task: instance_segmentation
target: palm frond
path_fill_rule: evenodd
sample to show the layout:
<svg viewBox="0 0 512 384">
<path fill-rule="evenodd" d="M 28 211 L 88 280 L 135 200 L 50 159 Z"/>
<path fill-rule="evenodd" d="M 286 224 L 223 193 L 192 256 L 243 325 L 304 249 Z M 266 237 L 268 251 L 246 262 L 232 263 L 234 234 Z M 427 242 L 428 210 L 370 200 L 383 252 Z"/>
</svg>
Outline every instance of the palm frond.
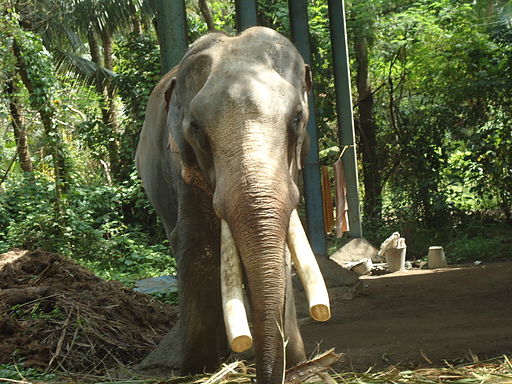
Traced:
<svg viewBox="0 0 512 384">
<path fill-rule="evenodd" d="M 149 17 L 153 17 L 155 16 L 157 11 L 156 10 L 157 5 L 156 4 L 156 0 L 143 0 L 142 7 L 142 11 L 145 16 Z"/>
<path fill-rule="evenodd" d="M 53 51 L 56 49 L 64 50 L 77 53 L 82 53 L 87 51 L 87 47 L 79 34 L 69 28 L 69 26 L 63 23 L 51 23 L 53 24 L 40 33 L 44 44 L 48 50 Z"/>
<path fill-rule="evenodd" d="M 150 19 L 154 14 L 154 4 L 147 0 L 38 0 L 33 2 L 35 18 L 37 22 L 37 29 L 52 40 L 54 46 L 59 46 L 64 39 L 68 49 L 76 42 L 73 37 L 86 36 L 91 28 L 98 34 L 107 28 L 111 31 L 132 26 L 134 19 L 138 14 Z M 67 31 L 74 31 L 76 36 L 66 36 Z"/>
<path fill-rule="evenodd" d="M 92 27 L 95 31 L 100 32 L 104 30 L 108 27 L 111 30 L 131 26 L 134 17 L 143 7 L 143 0 L 71 0 L 70 4 L 73 11 L 73 19 L 79 29 L 83 31 L 87 31 Z"/>
<path fill-rule="evenodd" d="M 86 84 L 98 87 L 104 87 L 113 80 L 116 75 L 115 73 L 103 67 L 98 65 L 92 61 L 70 52 L 58 51 L 55 53 L 57 60 L 57 69 L 62 73 L 69 75 Z"/>
</svg>

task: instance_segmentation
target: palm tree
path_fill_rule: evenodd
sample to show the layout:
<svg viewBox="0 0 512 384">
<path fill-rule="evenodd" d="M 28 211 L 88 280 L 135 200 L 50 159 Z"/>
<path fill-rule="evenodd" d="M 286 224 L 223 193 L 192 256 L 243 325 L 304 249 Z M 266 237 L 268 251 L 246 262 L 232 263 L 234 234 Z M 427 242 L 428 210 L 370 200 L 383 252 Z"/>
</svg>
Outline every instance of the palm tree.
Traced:
<svg viewBox="0 0 512 384">
<path fill-rule="evenodd" d="M 52 51 L 58 60 L 58 69 L 73 74 L 77 79 L 94 86 L 99 97 L 102 120 L 109 160 L 109 168 L 114 179 L 121 181 L 122 177 L 119 156 L 119 138 L 121 134 L 121 129 L 118 120 L 115 92 L 112 49 L 113 38 L 115 31 L 124 30 L 138 24 L 140 15 L 151 16 L 152 8 L 139 0 L 39 0 L 33 2 L 33 6 L 37 8 L 37 18 L 33 23 L 35 29 L 39 31 L 47 48 Z"/>
</svg>

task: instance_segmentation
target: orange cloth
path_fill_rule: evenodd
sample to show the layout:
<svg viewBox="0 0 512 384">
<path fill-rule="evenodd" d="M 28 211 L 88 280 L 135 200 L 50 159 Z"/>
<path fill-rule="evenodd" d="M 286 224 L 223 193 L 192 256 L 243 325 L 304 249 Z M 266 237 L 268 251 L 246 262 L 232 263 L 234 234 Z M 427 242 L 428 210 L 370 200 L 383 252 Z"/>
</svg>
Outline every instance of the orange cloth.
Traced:
<svg viewBox="0 0 512 384">
<path fill-rule="evenodd" d="M 336 192 L 336 234 L 338 238 L 342 237 L 344 232 L 348 232 L 349 230 L 348 216 L 347 215 L 348 207 L 346 195 L 346 182 L 341 158 L 334 163 L 334 176 Z"/>
<path fill-rule="evenodd" d="M 325 233 L 330 233 L 333 228 L 335 223 L 334 214 L 334 206 L 331 191 L 331 185 L 329 177 L 329 170 L 327 166 L 321 166 L 321 181 L 322 197 L 323 215 L 324 229 Z"/>
</svg>

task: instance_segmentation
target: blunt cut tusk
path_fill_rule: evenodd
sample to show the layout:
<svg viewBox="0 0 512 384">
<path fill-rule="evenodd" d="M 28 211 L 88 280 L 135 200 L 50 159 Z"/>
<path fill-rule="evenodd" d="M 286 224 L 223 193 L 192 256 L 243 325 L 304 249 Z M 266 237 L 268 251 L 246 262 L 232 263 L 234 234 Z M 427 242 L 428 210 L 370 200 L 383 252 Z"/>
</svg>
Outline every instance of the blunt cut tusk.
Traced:
<svg viewBox="0 0 512 384">
<path fill-rule="evenodd" d="M 296 209 L 294 209 L 291 214 L 287 240 L 288 245 L 291 253 L 295 268 L 301 280 L 308 298 L 310 315 L 314 320 L 321 321 L 326 321 L 330 319 L 330 309 L 328 293 L 322 275 L 315 257 L 312 251 L 301 223 Z"/>
<path fill-rule="evenodd" d="M 228 225 L 224 220 L 221 220 L 221 286 L 222 304 L 225 324 L 229 345 L 234 352 L 242 352 L 252 347 L 252 338 L 249 327 L 244 302 L 242 283 L 242 267 L 235 243 Z"/>
</svg>

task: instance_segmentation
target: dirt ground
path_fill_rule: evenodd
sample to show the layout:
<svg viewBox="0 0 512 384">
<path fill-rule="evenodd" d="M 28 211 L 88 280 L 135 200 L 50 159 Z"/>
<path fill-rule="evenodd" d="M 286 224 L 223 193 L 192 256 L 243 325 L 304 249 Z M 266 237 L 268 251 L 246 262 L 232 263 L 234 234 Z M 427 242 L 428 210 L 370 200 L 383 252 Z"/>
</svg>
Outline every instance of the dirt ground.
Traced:
<svg viewBox="0 0 512 384">
<path fill-rule="evenodd" d="M 345 353 L 345 361 L 336 368 L 345 370 L 364 371 L 371 367 L 383 368 L 395 363 L 411 367 L 441 365 L 444 360 L 454 363 L 461 363 L 476 356 L 480 359 L 512 354 L 512 262 L 500 262 L 478 266 L 454 267 L 432 270 L 414 270 L 372 277 L 364 277 L 361 293 L 351 301 L 336 303 L 332 309 L 332 319 L 325 323 L 309 322 L 302 327 L 303 337 L 310 354 L 319 342 L 321 351 L 335 346 L 337 353 Z"/>
<path fill-rule="evenodd" d="M 397 364 L 413 367 L 443 364 L 444 359 L 458 364 L 477 355 L 480 359 L 512 354 L 512 261 L 476 266 L 447 268 L 432 271 L 420 270 L 363 278 L 361 291 L 353 300 L 334 303 L 332 307 L 332 319 L 324 324 L 307 320 L 301 328 L 309 355 L 317 348 L 321 351 L 335 346 L 336 352 L 345 354 L 345 361 L 334 367 L 338 370 L 364 371 L 371 367 L 377 369 Z M 160 341 L 177 320 L 177 310 L 145 295 L 134 292 L 118 283 L 102 280 L 68 258 L 39 251 L 15 251 L 0 255 L 0 364 L 24 361 L 25 365 L 44 369 L 48 366 L 69 372 L 103 373 L 110 367 L 140 362 Z"/>
</svg>

